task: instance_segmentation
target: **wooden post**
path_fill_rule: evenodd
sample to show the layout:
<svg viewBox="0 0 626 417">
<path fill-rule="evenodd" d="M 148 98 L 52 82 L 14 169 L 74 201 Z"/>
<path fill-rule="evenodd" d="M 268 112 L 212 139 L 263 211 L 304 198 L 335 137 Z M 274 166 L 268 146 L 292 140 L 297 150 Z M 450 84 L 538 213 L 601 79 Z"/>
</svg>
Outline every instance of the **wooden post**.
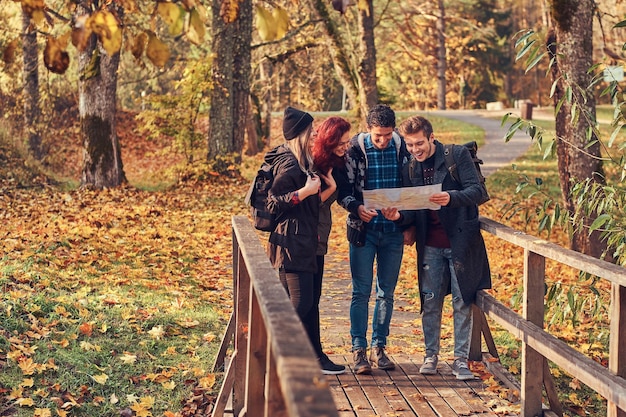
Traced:
<svg viewBox="0 0 626 417">
<path fill-rule="evenodd" d="M 545 257 L 525 249 L 524 274 L 523 317 L 543 329 L 544 315 Z M 543 360 L 543 356 L 526 344 L 526 340 L 522 340 L 522 387 L 521 396 L 523 417 L 529 417 L 542 416 Z"/>
<path fill-rule="evenodd" d="M 233 409 L 233 416 L 239 416 L 245 406 L 245 387 L 247 363 L 247 355 L 242 353 L 247 352 L 249 321 L 249 303 L 250 295 L 249 291 L 251 286 L 249 273 L 240 251 L 237 253 L 238 259 L 238 269 L 236 287 L 235 309 L 236 326 L 235 333 L 235 350 L 241 353 L 235 357 L 234 372 L 233 395 L 232 401 Z"/>
<path fill-rule="evenodd" d="M 626 287 L 613 283 L 611 294 L 611 313 L 609 351 L 609 370 L 616 375 L 626 378 Z M 613 402 L 609 401 L 607 404 L 607 417 L 626 417 L 626 411 L 621 409 Z"/>
<path fill-rule="evenodd" d="M 250 292 L 249 326 L 248 361 L 248 366 L 246 374 L 246 409 L 255 415 L 265 409 L 265 380 L 267 349 L 267 330 L 261 313 L 257 296 L 253 286 L 252 285 Z"/>
</svg>

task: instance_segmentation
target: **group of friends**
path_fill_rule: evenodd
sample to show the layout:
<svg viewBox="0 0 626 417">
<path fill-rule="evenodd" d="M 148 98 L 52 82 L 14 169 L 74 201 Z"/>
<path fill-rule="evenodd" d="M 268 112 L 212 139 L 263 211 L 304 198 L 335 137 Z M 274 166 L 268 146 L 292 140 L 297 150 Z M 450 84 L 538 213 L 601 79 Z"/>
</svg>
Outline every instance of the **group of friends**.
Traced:
<svg viewBox="0 0 626 417">
<path fill-rule="evenodd" d="M 394 305 L 394 295 L 405 245 L 415 245 L 418 259 L 417 268 L 426 359 L 420 369 L 421 374 L 436 374 L 441 345 L 441 326 L 444 298 L 450 293 L 452 298 L 454 330 L 454 361 L 451 369 L 459 380 L 474 379 L 468 363 L 472 323 L 471 306 L 478 290 L 491 288 L 490 270 L 484 242 L 479 228 L 478 207 L 482 194 L 480 181 L 468 149 L 463 146 L 451 147 L 458 174 L 458 181 L 451 175 L 445 162 L 445 147 L 435 138 L 431 122 L 416 114 L 396 126 L 396 114 L 388 105 L 374 106 L 367 114 L 367 131 L 350 137 L 351 124 L 342 117 L 330 117 L 314 128 L 314 118 L 308 113 L 289 106 L 285 109 L 283 120 L 284 143 L 266 153 L 264 160 L 273 166 L 274 181 L 268 195 L 268 209 L 278 217 L 277 227 L 269 235 L 268 254 L 308 335 L 324 374 L 339 374 L 345 372 L 345 366 L 333 362 L 324 352 L 321 344 L 319 303 L 321 298 L 325 256 L 332 224 L 331 205 L 336 202 L 347 211 L 347 231 L 352 289 L 350 309 L 350 333 L 352 342 L 353 370 L 356 374 L 370 374 L 373 367 L 384 370 L 393 370 L 395 365 L 385 352 Z M 402 210 L 392 207 L 377 210 L 364 206 L 363 190 L 422 186 L 441 183 L 441 191 L 430 195 L 429 200 L 441 209 Z M 369 304 L 374 282 L 376 290 L 370 340 L 368 344 Z"/>
</svg>

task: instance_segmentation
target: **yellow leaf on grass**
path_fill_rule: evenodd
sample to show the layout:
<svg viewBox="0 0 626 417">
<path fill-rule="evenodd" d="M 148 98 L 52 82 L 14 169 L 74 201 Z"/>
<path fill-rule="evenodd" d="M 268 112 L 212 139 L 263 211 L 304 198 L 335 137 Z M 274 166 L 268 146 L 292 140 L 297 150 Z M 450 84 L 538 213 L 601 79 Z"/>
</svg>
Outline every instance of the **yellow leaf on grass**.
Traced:
<svg viewBox="0 0 626 417">
<path fill-rule="evenodd" d="M 153 339 L 160 340 L 163 336 L 165 332 L 162 326 L 160 325 L 158 326 L 154 326 L 148 333 Z"/>
<path fill-rule="evenodd" d="M 56 409 L 56 412 L 59 417 L 67 417 L 69 412 L 61 409 Z"/>
<path fill-rule="evenodd" d="M 102 374 L 93 376 L 92 377 L 94 381 L 102 385 L 104 385 L 108 379 L 108 375 L 107 375 L 103 373 Z"/>
<path fill-rule="evenodd" d="M 112 393 L 110 397 L 109 402 L 112 404 L 116 404 L 120 401 L 119 400 L 115 394 L 116 393 Z"/>
<path fill-rule="evenodd" d="M 173 381 L 169 381 L 161 384 L 164 389 L 168 390 L 172 390 L 176 387 L 176 383 Z"/>
<path fill-rule="evenodd" d="M 124 354 L 120 356 L 120 360 L 127 365 L 136 362 L 137 356 L 132 354 L 124 353 L 126 354 Z"/>
<path fill-rule="evenodd" d="M 51 417 L 51 413 L 50 409 L 46 408 L 35 408 L 33 416 L 36 417 Z"/>
<path fill-rule="evenodd" d="M 26 378 L 28 379 L 24 379 L 20 385 L 20 386 L 25 387 L 33 387 L 34 383 L 34 380 L 31 378 Z"/>
<path fill-rule="evenodd" d="M 199 379 L 199 383 L 200 387 L 207 389 L 209 389 L 213 387 L 216 381 L 216 377 L 215 374 L 209 374 Z"/>
<path fill-rule="evenodd" d="M 17 405 L 22 406 L 32 407 L 34 405 L 34 401 L 30 398 L 17 398 L 15 402 Z"/>
<path fill-rule="evenodd" d="M 26 358 L 22 360 L 20 360 L 18 365 L 19 367 L 22 371 L 24 375 L 30 375 L 34 374 L 37 370 L 38 369 L 38 365 L 31 359 L 33 358 Z"/>
</svg>

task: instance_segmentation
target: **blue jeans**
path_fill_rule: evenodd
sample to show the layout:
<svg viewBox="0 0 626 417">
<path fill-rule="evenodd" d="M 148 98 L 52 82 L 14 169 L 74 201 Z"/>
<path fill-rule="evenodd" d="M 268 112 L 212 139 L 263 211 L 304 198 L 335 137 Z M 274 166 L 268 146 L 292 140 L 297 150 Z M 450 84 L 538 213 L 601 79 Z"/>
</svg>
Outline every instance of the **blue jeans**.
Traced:
<svg viewBox="0 0 626 417">
<path fill-rule="evenodd" d="M 367 348 L 368 309 L 374 274 L 374 260 L 376 259 L 377 278 L 376 283 L 376 300 L 372 322 L 372 338 L 371 347 L 384 347 L 388 336 L 394 301 L 394 292 L 398 278 L 403 254 L 403 232 L 383 232 L 367 230 L 365 246 L 359 247 L 350 244 L 350 266 L 352 277 L 352 296 L 350 311 L 352 346 L 353 350 L 360 348 Z"/>
<path fill-rule="evenodd" d="M 439 353 L 443 302 L 449 287 L 452 294 L 454 333 L 454 352 L 455 358 L 467 358 L 469 354 L 470 338 L 472 325 L 471 306 L 465 304 L 462 298 L 453 264 L 451 249 L 438 248 L 426 246 L 424 252 L 423 272 L 420 277 L 423 300 L 423 309 L 422 324 L 427 356 Z M 450 272 L 448 276 L 444 268 L 448 268 Z"/>
</svg>

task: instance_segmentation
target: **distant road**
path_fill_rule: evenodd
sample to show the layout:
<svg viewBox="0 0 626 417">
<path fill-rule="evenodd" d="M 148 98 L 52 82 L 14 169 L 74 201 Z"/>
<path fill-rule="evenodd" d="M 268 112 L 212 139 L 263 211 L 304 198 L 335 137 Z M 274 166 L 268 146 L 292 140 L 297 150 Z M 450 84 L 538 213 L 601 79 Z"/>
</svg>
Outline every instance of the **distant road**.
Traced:
<svg viewBox="0 0 626 417">
<path fill-rule="evenodd" d="M 479 152 L 479 157 L 485 162 L 481 167 L 481 172 L 487 176 L 504 166 L 508 166 L 515 160 L 526 152 L 532 143 L 530 137 L 525 132 L 517 131 L 513 137 L 506 143 L 504 138 L 508 130 L 508 126 L 501 126 L 500 120 L 493 117 L 502 116 L 509 111 L 514 114 L 520 110 L 510 109 L 496 113 L 482 111 L 466 110 L 438 110 L 417 112 L 425 117 L 431 116 L 443 117 L 458 120 L 467 123 L 475 125 L 483 129 L 485 133 L 485 144 L 480 147 Z"/>
</svg>

